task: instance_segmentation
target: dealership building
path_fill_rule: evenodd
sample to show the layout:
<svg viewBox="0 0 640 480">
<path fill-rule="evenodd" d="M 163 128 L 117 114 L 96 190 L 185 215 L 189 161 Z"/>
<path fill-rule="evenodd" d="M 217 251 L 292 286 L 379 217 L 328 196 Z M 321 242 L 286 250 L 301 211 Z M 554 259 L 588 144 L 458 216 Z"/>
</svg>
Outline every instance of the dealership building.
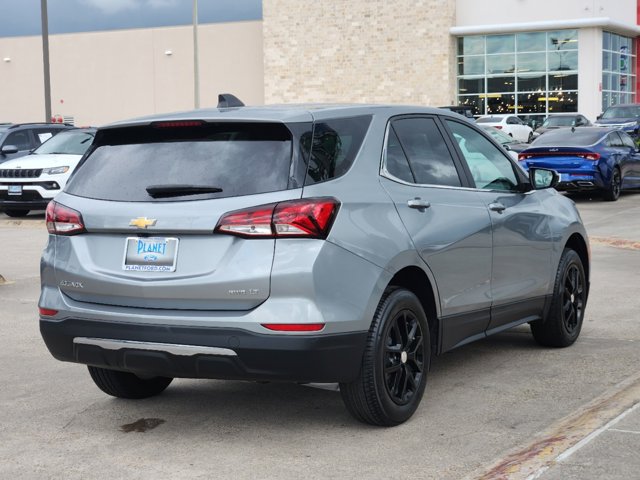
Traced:
<svg viewBox="0 0 640 480">
<path fill-rule="evenodd" d="M 473 106 L 475 114 L 513 113 L 525 118 L 540 118 L 556 112 L 580 112 L 592 120 L 608 105 L 640 101 L 637 76 L 640 0 L 331 0 L 263 0 L 263 21 L 199 25 L 200 105 L 215 106 L 217 92 L 233 92 L 247 103 L 358 102 L 417 104 L 435 106 L 457 104 Z M 98 124 L 132 116 L 193 108 L 194 89 L 192 29 L 188 26 L 54 35 L 50 37 L 53 110 L 56 114 L 75 117 L 76 123 Z M 44 112 L 42 62 L 39 37 L 0 38 L 0 98 L 3 108 L 1 121 L 41 120 Z"/>
</svg>

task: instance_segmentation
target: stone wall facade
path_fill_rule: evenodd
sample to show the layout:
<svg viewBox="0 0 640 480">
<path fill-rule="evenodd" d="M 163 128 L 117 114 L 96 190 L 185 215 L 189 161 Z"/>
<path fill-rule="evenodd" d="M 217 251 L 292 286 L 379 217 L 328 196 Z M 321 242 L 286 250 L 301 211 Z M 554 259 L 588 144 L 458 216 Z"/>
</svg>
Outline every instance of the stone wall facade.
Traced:
<svg viewBox="0 0 640 480">
<path fill-rule="evenodd" d="M 412 104 L 439 106 L 455 103 L 455 41 L 448 31 L 455 23 L 455 0 L 263 0 L 264 67 L 265 79 L 265 103 L 326 102 L 358 102 Z"/>
</svg>

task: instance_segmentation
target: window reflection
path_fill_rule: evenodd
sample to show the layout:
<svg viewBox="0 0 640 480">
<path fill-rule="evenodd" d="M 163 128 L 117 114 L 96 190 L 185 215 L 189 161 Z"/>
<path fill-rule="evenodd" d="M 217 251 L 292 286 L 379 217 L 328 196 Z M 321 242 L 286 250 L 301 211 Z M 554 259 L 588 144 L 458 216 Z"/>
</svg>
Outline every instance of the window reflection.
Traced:
<svg viewBox="0 0 640 480">
<path fill-rule="evenodd" d="M 458 57 L 458 75 L 482 75 L 485 73 L 484 68 L 485 56 L 474 56 L 470 57 Z"/>
<path fill-rule="evenodd" d="M 526 53 L 518 55 L 517 59 L 519 72 L 538 71 L 542 72 L 546 71 L 546 53 Z"/>
<path fill-rule="evenodd" d="M 490 35 L 486 37 L 486 54 L 511 53 L 515 51 L 515 35 Z"/>
<path fill-rule="evenodd" d="M 634 45 L 631 38 L 608 32 L 603 32 L 603 47 L 602 56 L 603 62 L 602 85 L 602 106 L 603 110 L 612 105 L 635 102 L 635 92 L 636 72 L 635 68 L 636 56 Z"/>
<path fill-rule="evenodd" d="M 487 56 L 487 74 L 504 73 L 510 73 L 515 72 L 515 55 L 493 55 L 491 56 Z"/>
<path fill-rule="evenodd" d="M 515 77 L 511 76 L 506 77 L 493 77 L 487 78 L 487 93 L 504 92 L 515 92 Z"/>
<path fill-rule="evenodd" d="M 530 32 L 528 33 L 521 33 L 516 35 L 517 51 L 521 52 L 544 51 L 546 46 L 546 32 Z"/>
</svg>

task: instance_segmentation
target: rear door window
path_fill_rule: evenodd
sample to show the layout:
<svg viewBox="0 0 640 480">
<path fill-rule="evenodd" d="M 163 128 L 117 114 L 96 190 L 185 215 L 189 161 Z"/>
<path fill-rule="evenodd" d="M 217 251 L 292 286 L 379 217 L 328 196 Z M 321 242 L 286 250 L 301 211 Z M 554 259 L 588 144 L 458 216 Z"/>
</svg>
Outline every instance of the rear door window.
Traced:
<svg viewBox="0 0 640 480">
<path fill-rule="evenodd" d="M 198 126 L 161 128 L 150 126 L 108 129 L 97 132 L 93 150 L 86 158 L 67 185 L 66 191 L 71 194 L 89 198 L 118 201 L 180 201 L 239 196 L 285 190 L 296 186 L 290 180 L 293 144 L 291 131 L 283 124 L 275 123 L 208 123 Z M 148 186 L 167 186 L 183 185 L 217 188 L 219 192 L 161 198 L 153 198 L 147 191 Z"/>
<path fill-rule="evenodd" d="M 433 118 L 404 118 L 392 122 L 392 128 L 395 132 L 404 153 L 408 159 L 416 183 L 421 184 L 453 186 L 461 186 L 461 181 L 452 156 L 448 149 L 443 136 L 439 130 Z"/>
<path fill-rule="evenodd" d="M 28 150 L 32 148 L 32 144 L 29 132 L 28 130 L 20 130 L 22 131 L 13 132 L 8 135 L 3 145 L 11 145 L 16 146 L 19 151 Z"/>
</svg>

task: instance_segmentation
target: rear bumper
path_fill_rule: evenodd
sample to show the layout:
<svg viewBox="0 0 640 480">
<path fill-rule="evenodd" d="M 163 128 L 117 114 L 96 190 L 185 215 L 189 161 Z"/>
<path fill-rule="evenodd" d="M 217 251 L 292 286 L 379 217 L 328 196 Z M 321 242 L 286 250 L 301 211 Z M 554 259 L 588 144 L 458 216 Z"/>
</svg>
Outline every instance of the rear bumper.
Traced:
<svg viewBox="0 0 640 480">
<path fill-rule="evenodd" d="M 51 199 L 42 199 L 40 200 L 18 200 L 14 201 L 6 200 L 0 200 L 0 210 L 24 209 L 35 210 L 44 210 L 47 206 Z"/>
<path fill-rule="evenodd" d="M 368 332 L 315 335 L 264 335 L 238 329 L 148 325 L 69 319 L 59 321 L 40 319 L 40 330 L 47 347 L 55 359 L 147 375 L 188 378 L 234 379 L 306 382 L 352 382 L 359 372 Z"/>
</svg>

